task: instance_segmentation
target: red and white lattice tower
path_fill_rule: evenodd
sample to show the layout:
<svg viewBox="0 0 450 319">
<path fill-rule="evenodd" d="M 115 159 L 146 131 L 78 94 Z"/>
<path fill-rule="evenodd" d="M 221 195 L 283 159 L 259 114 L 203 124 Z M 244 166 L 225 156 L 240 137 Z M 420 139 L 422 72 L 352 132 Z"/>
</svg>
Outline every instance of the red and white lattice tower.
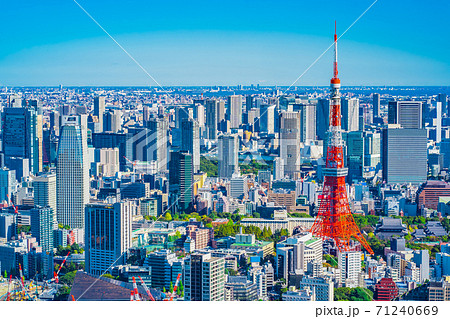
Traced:
<svg viewBox="0 0 450 319">
<path fill-rule="evenodd" d="M 335 25 L 334 44 L 335 56 L 333 77 L 331 80 L 331 88 L 330 111 L 326 168 L 323 169 L 324 179 L 324 185 L 318 214 L 310 231 L 314 235 L 321 238 L 329 238 L 334 240 L 339 251 L 346 251 L 350 250 L 350 241 L 352 237 L 359 241 L 370 254 L 374 254 L 372 250 L 357 226 L 351 213 L 348 200 L 345 179 L 349 170 L 344 165 L 341 125 L 340 88 L 340 79 L 338 78 L 337 57 L 337 42 L 336 27 Z"/>
</svg>

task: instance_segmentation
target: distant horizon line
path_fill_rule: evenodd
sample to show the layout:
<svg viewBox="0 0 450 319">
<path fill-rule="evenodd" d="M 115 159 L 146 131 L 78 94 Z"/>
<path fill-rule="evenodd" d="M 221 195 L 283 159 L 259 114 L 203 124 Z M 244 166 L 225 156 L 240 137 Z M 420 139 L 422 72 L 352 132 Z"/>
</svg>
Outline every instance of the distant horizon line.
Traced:
<svg viewBox="0 0 450 319">
<path fill-rule="evenodd" d="M 42 86 L 36 85 L 2 85 L 1 88 L 58 88 L 61 86 L 64 88 L 147 88 L 152 89 L 156 88 L 159 89 L 162 88 L 156 85 L 152 86 L 142 85 L 40 85 Z M 450 88 L 450 85 L 342 85 L 341 88 L 410 88 Z M 161 87 L 165 88 L 237 88 L 241 85 L 166 85 Z M 303 85 L 301 86 L 293 86 L 293 88 L 329 88 L 329 85 Z M 259 85 L 259 88 L 288 88 L 291 86 L 285 85 L 281 86 L 279 85 Z M 247 88 L 256 88 L 257 85 L 242 85 L 242 89 Z"/>
</svg>

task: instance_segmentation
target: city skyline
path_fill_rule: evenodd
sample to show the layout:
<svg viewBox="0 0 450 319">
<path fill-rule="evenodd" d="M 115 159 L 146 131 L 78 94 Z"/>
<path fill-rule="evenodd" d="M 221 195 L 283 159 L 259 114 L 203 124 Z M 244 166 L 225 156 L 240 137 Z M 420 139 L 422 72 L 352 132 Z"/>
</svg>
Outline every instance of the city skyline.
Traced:
<svg viewBox="0 0 450 319">
<path fill-rule="evenodd" d="M 78 1 L 162 86 L 259 84 L 264 85 L 290 85 L 332 42 L 328 34 L 334 20 L 338 20 L 338 36 L 374 1 L 349 1 L 344 4 L 324 3 L 323 4 L 285 1 L 275 6 L 266 1 L 257 6 L 252 2 L 238 5 L 234 3 L 208 5 L 201 0 L 189 5 L 176 1 L 167 4 L 136 1 L 129 4 L 106 6 L 104 1 L 86 2 Z M 156 84 L 73 2 L 58 3 L 50 1 L 47 5 L 7 3 L 6 12 L 19 12 L 24 19 L 12 29 L 13 20 L 1 20 L 9 32 L 1 35 L 3 44 L 0 48 L 0 85 L 17 86 L 63 85 L 68 86 L 132 86 L 137 85 L 152 86 Z M 394 3 L 379 1 L 339 40 L 342 65 L 342 76 L 348 85 L 445 85 L 449 81 L 450 60 L 446 52 L 444 13 L 448 3 L 423 4 L 418 1 L 402 1 Z M 326 86 L 330 74 L 327 61 L 332 54 L 329 50 L 296 85 Z"/>
</svg>

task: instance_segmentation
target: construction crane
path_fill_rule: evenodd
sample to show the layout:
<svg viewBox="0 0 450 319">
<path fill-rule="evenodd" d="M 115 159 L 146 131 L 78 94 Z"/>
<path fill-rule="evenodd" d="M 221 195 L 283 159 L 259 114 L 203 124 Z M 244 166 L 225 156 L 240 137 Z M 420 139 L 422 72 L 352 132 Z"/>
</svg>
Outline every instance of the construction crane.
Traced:
<svg viewBox="0 0 450 319">
<path fill-rule="evenodd" d="M 14 209 L 15 214 L 19 215 L 17 214 L 19 214 L 17 206 L 15 206 L 10 197 L 9 194 L 6 194 L 6 195 L 8 199 L 8 200 L 11 204 Z"/>
<path fill-rule="evenodd" d="M 174 288 L 172 294 L 170 298 L 170 301 L 173 301 L 173 298 L 176 293 L 179 282 L 181 277 L 181 273 L 179 274 L 178 274 Z"/>
<path fill-rule="evenodd" d="M 133 283 L 133 285 L 134 297 L 136 301 L 140 301 L 141 300 L 139 296 L 139 292 L 138 291 L 136 282 L 135 277 L 132 277 Z"/>
<path fill-rule="evenodd" d="M 149 289 L 143 280 L 140 276 L 137 277 L 140 279 L 141 283 L 149 297 L 151 301 L 155 301 L 155 300 L 151 293 Z"/>
<path fill-rule="evenodd" d="M 59 278 L 58 276 L 69 255 L 70 255 L 70 250 L 65 257 L 59 268 L 57 272 L 54 272 L 54 279 L 56 283 L 59 283 Z"/>
</svg>

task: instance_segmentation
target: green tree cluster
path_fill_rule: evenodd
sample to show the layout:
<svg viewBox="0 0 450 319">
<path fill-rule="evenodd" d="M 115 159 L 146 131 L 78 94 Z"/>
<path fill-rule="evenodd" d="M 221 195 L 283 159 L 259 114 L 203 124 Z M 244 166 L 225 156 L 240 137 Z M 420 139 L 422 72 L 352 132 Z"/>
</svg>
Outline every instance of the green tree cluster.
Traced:
<svg viewBox="0 0 450 319">
<path fill-rule="evenodd" d="M 257 175 L 259 170 L 266 170 L 271 169 L 271 166 L 267 164 L 263 163 L 259 163 L 259 162 L 253 159 L 251 162 L 245 163 L 240 163 L 239 165 L 240 169 L 243 174 L 253 174 Z"/>
<path fill-rule="evenodd" d="M 369 301 L 373 300 L 373 292 L 366 288 L 362 288 L 360 287 L 354 288 L 342 287 L 340 288 L 335 288 L 334 291 L 334 301 Z"/>
<path fill-rule="evenodd" d="M 200 159 L 200 170 L 203 172 L 207 173 L 207 176 L 210 177 L 214 177 L 218 176 L 218 161 L 213 159 L 209 159 L 204 156 L 201 156 Z"/>
</svg>

